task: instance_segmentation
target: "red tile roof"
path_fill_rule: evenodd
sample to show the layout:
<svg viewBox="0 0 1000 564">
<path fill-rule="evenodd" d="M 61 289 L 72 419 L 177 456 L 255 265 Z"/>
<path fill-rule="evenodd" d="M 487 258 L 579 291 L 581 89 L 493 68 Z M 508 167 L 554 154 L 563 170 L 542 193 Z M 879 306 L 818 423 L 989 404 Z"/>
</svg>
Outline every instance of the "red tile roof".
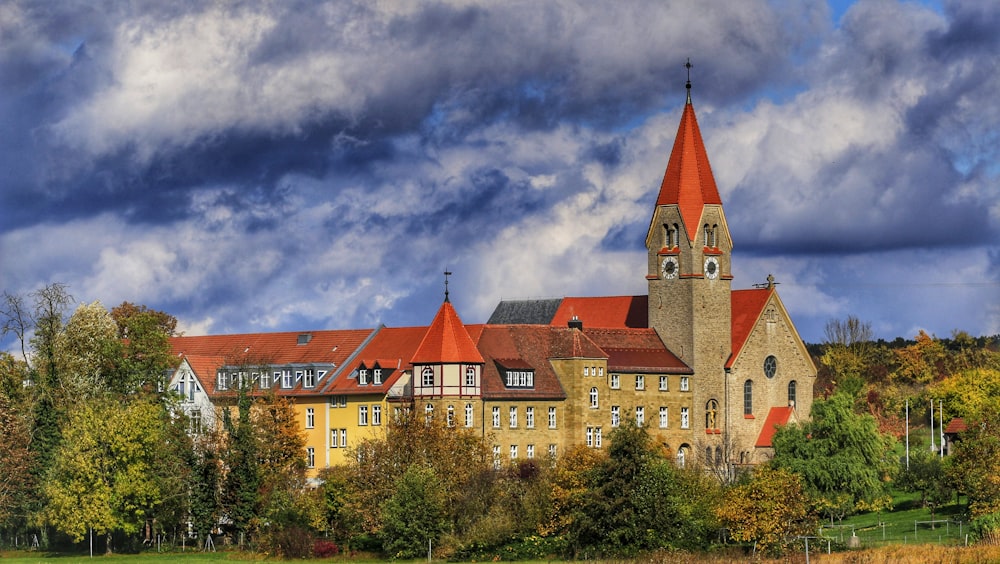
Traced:
<svg viewBox="0 0 1000 564">
<path fill-rule="evenodd" d="M 732 353 L 725 367 L 730 368 L 737 358 L 771 295 L 773 289 L 757 289 L 735 290 L 731 292 L 731 341 Z"/>
<path fill-rule="evenodd" d="M 758 448 L 768 448 L 772 447 L 772 440 L 774 435 L 779 427 L 788 424 L 793 417 L 795 410 L 791 407 L 772 407 L 769 411 L 755 445 Z"/>
<path fill-rule="evenodd" d="M 588 328 L 584 326 L 584 333 L 608 355 L 608 370 L 613 371 L 647 373 L 670 373 L 693 374 L 692 370 L 682 361 L 666 348 L 654 329 L 620 329 Z"/>
<path fill-rule="evenodd" d="M 453 307 L 449 301 L 444 301 L 431 324 L 427 329 L 425 336 L 413 356 L 411 362 L 413 364 L 461 363 L 484 363 L 483 357 L 477 349 L 464 325 Z"/>
<path fill-rule="evenodd" d="M 323 389 L 323 393 L 338 394 L 353 394 L 386 392 L 396 383 L 403 372 L 412 370 L 411 358 L 427 332 L 427 327 L 388 328 L 383 326 L 359 352 L 357 356 L 347 362 L 336 378 Z M 384 371 L 382 385 L 375 385 L 370 374 L 367 385 L 359 385 L 356 377 L 350 377 L 363 363 L 370 370 L 376 361 Z"/>
<path fill-rule="evenodd" d="M 180 337 L 170 338 L 174 355 L 223 357 L 230 364 L 253 362 L 264 364 L 325 363 L 332 362 L 340 366 L 371 333 L 373 329 L 356 330 L 325 330 L 321 331 L 266 333 Z M 308 343 L 298 344 L 301 335 L 309 335 Z"/>
<path fill-rule="evenodd" d="M 657 200 L 657 205 L 678 205 L 682 219 L 687 228 L 688 237 L 693 242 L 699 231 L 697 227 L 705 204 L 722 204 L 721 199 L 713 175 L 692 104 L 688 102 L 685 106 Z"/>
<path fill-rule="evenodd" d="M 967 426 L 963 418 L 953 418 L 946 427 L 943 432 L 947 434 L 956 434 L 961 433 L 967 430 Z"/>
<path fill-rule="evenodd" d="M 576 317 L 583 323 L 584 328 L 591 327 L 648 327 L 648 296 L 613 296 L 611 297 L 567 297 L 562 300 L 550 324 L 554 326 L 566 327 L 569 321 Z"/>
<path fill-rule="evenodd" d="M 564 399 L 566 395 L 549 359 L 590 358 L 607 358 L 603 351 L 578 330 L 569 328 L 540 325 L 490 325 L 474 327 L 471 332 L 478 337 L 477 345 L 487 361 L 484 366 L 482 383 L 484 399 Z M 530 389 L 515 388 L 507 389 L 500 367 L 523 369 L 530 366 L 534 372 L 534 387 Z M 517 366 L 507 366 L 511 359 L 518 359 Z"/>
</svg>

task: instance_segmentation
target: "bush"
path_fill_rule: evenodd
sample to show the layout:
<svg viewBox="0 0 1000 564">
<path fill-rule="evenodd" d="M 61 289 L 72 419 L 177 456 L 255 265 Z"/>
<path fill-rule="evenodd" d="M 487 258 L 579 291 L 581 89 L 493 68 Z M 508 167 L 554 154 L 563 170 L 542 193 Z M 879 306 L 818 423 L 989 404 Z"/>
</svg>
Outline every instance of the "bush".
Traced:
<svg viewBox="0 0 1000 564">
<path fill-rule="evenodd" d="M 971 537 L 982 544 L 996 545 L 1000 545 L 1000 513 L 992 513 L 978 516 L 970 522 L 969 532 Z"/>
<path fill-rule="evenodd" d="M 291 559 L 302 559 L 311 557 L 314 541 L 312 534 L 308 530 L 298 526 L 287 526 L 273 529 L 264 534 L 261 543 L 261 548 L 282 558 Z"/>
<path fill-rule="evenodd" d="M 513 538 L 504 543 L 490 545 L 483 543 L 473 543 L 464 547 L 456 552 L 452 557 L 453 560 L 464 561 L 508 561 L 531 560 L 544 560 L 553 556 L 564 554 L 568 551 L 568 543 L 563 537 L 543 537 L 536 535 Z"/>
<path fill-rule="evenodd" d="M 340 553 L 340 548 L 334 543 L 326 540 L 318 539 L 314 542 L 312 553 L 315 558 L 327 558 L 335 556 Z"/>
</svg>

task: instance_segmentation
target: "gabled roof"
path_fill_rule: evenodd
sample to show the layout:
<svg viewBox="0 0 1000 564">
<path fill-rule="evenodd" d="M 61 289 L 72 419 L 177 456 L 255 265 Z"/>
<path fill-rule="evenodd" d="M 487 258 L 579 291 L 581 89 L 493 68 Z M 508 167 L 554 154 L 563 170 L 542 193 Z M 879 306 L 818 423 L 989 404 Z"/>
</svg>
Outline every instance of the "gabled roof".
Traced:
<svg viewBox="0 0 1000 564">
<path fill-rule="evenodd" d="M 643 328 L 648 326 L 648 297 L 642 296 L 579 297 L 568 297 L 564 298 L 549 323 L 555 326 L 566 326 L 569 321 L 575 317 L 579 319 L 585 327 L 624 328 Z"/>
<path fill-rule="evenodd" d="M 682 361 L 666 348 L 654 329 L 634 329 L 588 328 L 584 326 L 584 333 L 608 355 L 608 371 L 644 373 L 668 373 L 693 374 L 692 370 Z"/>
<path fill-rule="evenodd" d="M 357 355 L 346 363 L 336 378 L 323 389 L 323 393 L 340 394 L 358 394 L 387 393 L 405 371 L 412 371 L 410 360 L 427 332 L 427 327 L 383 328 L 359 351 Z M 381 385 L 375 385 L 370 374 L 366 385 L 359 385 L 355 372 L 364 364 L 366 368 L 370 369 L 377 363 L 383 370 Z"/>
<path fill-rule="evenodd" d="M 771 407 L 754 447 L 761 448 L 771 448 L 773 437 L 779 427 L 794 421 L 794 409 L 791 407 Z"/>
<path fill-rule="evenodd" d="M 755 289 L 735 290 L 731 292 L 731 341 L 732 353 L 725 367 L 730 368 L 737 358 L 750 335 L 773 291 L 767 288 Z"/>
<path fill-rule="evenodd" d="M 697 237 L 699 224 L 704 205 L 722 203 L 713 175 L 692 104 L 689 99 L 685 106 L 657 200 L 657 206 L 666 205 L 677 205 L 691 242 Z"/>
<path fill-rule="evenodd" d="M 451 303 L 446 300 L 442 304 L 411 360 L 411 364 L 468 363 L 484 363 L 483 357 L 477 349 L 465 327 Z"/>
</svg>

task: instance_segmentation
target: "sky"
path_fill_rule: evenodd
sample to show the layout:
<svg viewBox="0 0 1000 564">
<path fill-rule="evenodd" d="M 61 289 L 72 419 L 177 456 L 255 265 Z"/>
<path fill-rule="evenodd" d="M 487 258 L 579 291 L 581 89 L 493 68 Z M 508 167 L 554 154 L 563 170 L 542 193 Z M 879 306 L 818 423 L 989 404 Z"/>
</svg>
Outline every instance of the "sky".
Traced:
<svg viewBox="0 0 1000 564">
<path fill-rule="evenodd" d="M 138 303 L 173 314 L 187 335 L 427 325 L 442 302 L 447 269 L 451 302 L 466 323 L 483 323 L 501 299 L 644 294 L 647 290 L 644 239 L 685 101 L 686 60 L 691 60 L 692 98 L 734 241 L 733 289 L 748 288 L 774 274 L 782 300 L 806 342 L 822 342 L 827 322 L 857 316 L 882 338 L 1000 332 L 1000 4 L 980 0 L 902 1 L 891 0 L 595 1 L 136 1 L 126 2 L 0 0 L 0 290 L 23 296 L 53 282 L 63 283 L 78 303 Z"/>
</svg>

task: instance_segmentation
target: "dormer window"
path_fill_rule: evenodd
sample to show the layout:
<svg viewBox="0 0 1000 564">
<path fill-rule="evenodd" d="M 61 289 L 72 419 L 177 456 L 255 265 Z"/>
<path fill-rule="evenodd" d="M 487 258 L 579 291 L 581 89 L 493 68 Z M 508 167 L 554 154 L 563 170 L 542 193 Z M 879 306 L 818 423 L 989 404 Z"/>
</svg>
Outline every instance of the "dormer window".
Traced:
<svg viewBox="0 0 1000 564">
<path fill-rule="evenodd" d="M 307 388 L 312 388 L 316 386 L 315 369 L 306 369 L 304 375 L 303 386 Z"/>
<path fill-rule="evenodd" d="M 366 385 L 368 377 L 368 371 L 364 368 L 360 368 L 358 375 L 358 385 Z"/>
<path fill-rule="evenodd" d="M 282 370 L 282 378 L 281 387 L 285 389 L 289 389 L 293 387 L 293 375 L 291 370 Z"/>
<path fill-rule="evenodd" d="M 506 373 L 506 387 L 511 388 L 534 388 L 533 374 L 532 370 L 523 370 L 508 370 Z"/>
<path fill-rule="evenodd" d="M 381 385 L 382 381 L 382 368 L 373 368 L 373 384 L 377 385 Z"/>
<path fill-rule="evenodd" d="M 217 376 L 217 390 L 222 391 L 228 390 L 228 382 L 226 373 L 220 371 Z"/>
</svg>

